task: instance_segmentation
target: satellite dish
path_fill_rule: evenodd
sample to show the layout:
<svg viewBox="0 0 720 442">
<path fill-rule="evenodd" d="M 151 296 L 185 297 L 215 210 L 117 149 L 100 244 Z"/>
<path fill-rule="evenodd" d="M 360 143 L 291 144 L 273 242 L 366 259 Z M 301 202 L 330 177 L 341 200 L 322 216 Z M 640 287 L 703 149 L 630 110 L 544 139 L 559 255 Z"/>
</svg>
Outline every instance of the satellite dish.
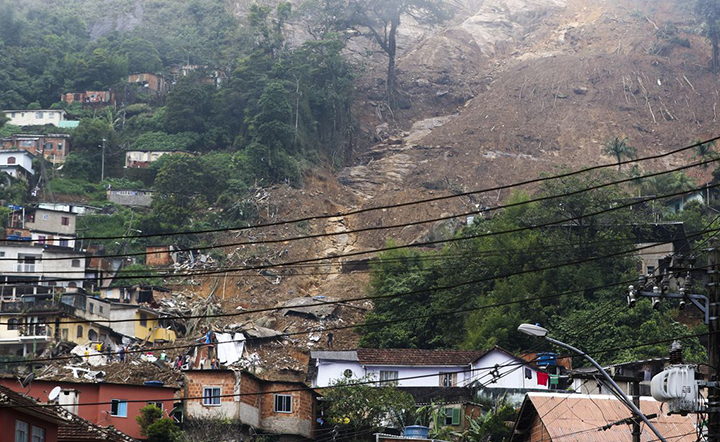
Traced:
<svg viewBox="0 0 720 442">
<path fill-rule="evenodd" d="M 61 387 L 59 386 L 55 386 L 51 391 L 48 396 L 48 401 L 51 402 L 55 401 L 58 397 L 61 391 Z"/>
<path fill-rule="evenodd" d="M 32 381 L 33 381 L 35 376 L 34 372 L 29 374 L 21 381 L 20 382 L 22 387 L 24 388 L 29 386 Z"/>
</svg>

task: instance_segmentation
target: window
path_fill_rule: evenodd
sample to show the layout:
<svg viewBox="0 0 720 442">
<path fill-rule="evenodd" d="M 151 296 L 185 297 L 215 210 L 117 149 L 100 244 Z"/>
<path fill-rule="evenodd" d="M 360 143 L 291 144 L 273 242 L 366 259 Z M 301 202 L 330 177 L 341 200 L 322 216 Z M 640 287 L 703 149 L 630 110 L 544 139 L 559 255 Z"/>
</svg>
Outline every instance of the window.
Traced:
<svg viewBox="0 0 720 442">
<path fill-rule="evenodd" d="M 203 389 L 202 404 L 205 406 L 219 406 L 221 401 L 221 387 L 204 387 Z"/>
<path fill-rule="evenodd" d="M 38 242 L 41 244 L 45 244 L 46 242 L 46 236 L 43 235 L 39 235 L 38 238 Z"/>
<path fill-rule="evenodd" d="M 83 327 L 80 325 L 78 325 L 77 328 L 77 338 L 82 338 L 83 336 Z"/>
<path fill-rule="evenodd" d="M 90 313 L 94 313 L 94 305 L 93 303 L 89 303 L 89 311 Z"/>
<path fill-rule="evenodd" d="M 93 341 L 97 341 L 97 336 L 98 338 L 97 332 L 94 330 L 90 329 L 88 333 L 88 340 Z"/>
<path fill-rule="evenodd" d="M 61 224 L 64 226 L 69 226 L 70 222 L 70 218 L 68 217 L 63 216 L 62 218 L 61 216 Z"/>
<path fill-rule="evenodd" d="M 61 239 L 60 242 L 60 246 L 63 247 L 69 247 L 69 241 L 66 239 Z"/>
<path fill-rule="evenodd" d="M 457 374 L 455 373 L 441 373 L 440 376 L 440 386 L 443 387 L 453 387 L 457 385 Z"/>
<path fill-rule="evenodd" d="M 16 419 L 15 430 L 15 442 L 29 442 L 29 431 L 28 423 Z"/>
<path fill-rule="evenodd" d="M 40 427 L 34 426 L 32 428 L 32 442 L 45 442 L 45 429 Z"/>
<path fill-rule="evenodd" d="M 12 318 L 8 320 L 7 327 L 8 330 L 18 330 L 20 322 L 17 318 Z"/>
<path fill-rule="evenodd" d="M 292 395 L 276 394 L 274 400 L 274 412 L 283 413 L 292 413 Z"/>
<path fill-rule="evenodd" d="M 42 217 L 43 220 L 47 220 L 49 219 L 49 215 L 47 214 L 43 214 Z"/>
<path fill-rule="evenodd" d="M 7 162 L 7 164 L 16 164 L 16 158 L 11 156 L 12 157 L 8 157 Z"/>
<path fill-rule="evenodd" d="M 141 326 L 147 326 L 147 315 L 144 313 L 140 313 L 139 317 L 140 319 L 139 321 Z"/>
<path fill-rule="evenodd" d="M 0 251 L 0 257 L 5 257 L 5 253 L 4 251 Z"/>
<path fill-rule="evenodd" d="M 147 402 L 147 405 L 151 405 L 156 407 L 160 409 L 161 410 L 163 410 L 163 403 L 161 402 Z"/>
<path fill-rule="evenodd" d="M 99 306 L 99 312 L 101 315 L 104 311 L 104 307 L 103 306 Z"/>
<path fill-rule="evenodd" d="M 68 340 L 68 329 L 64 328 L 61 331 L 62 340 L 67 342 Z"/>
<path fill-rule="evenodd" d="M 122 400 L 113 399 L 111 402 L 111 416 L 120 417 L 127 417 L 127 402 Z"/>
<path fill-rule="evenodd" d="M 63 147 L 63 143 L 58 143 L 56 149 L 58 151 L 62 151 Z"/>
<path fill-rule="evenodd" d="M 648 264 L 647 269 L 647 274 L 650 275 L 654 274 L 655 270 L 655 266 L 649 266 Z"/>
<path fill-rule="evenodd" d="M 383 385 L 398 385 L 398 378 L 399 372 L 397 371 L 382 371 L 381 369 L 380 374 L 380 380 Z"/>
<path fill-rule="evenodd" d="M 36 112 L 36 118 L 41 119 L 44 117 L 44 113 L 42 112 Z"/>
<path fill-rule="evenodd" d="M 445 416 L 445 426 L 455 426 L 460 425 L 460 418 L 461 410 L 458 408 L 444 408 Z"/>
<path fill-rule="evenodd" d="M 79 268 L 81 264 L 79 259 L 73 259 L 71 263 L 71 266 L 75 268 Z M 67 243 L 67 240 L 64 241 Z M 62 242 L 61 243 L 62 245 Z"/>
</svg>

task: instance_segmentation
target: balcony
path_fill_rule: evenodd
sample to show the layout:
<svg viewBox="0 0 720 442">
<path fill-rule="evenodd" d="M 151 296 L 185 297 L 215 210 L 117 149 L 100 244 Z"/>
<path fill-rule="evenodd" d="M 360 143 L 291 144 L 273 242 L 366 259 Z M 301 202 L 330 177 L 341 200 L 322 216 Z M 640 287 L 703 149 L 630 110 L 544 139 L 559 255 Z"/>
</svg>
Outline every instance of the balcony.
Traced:
<svg viewBox="0 0 720 442">
<path fill-rule="evenodd" d="M 17 272 L 20 273 L 36 273 L 36 264 L 22 263 L 18 263 L 17 266 Z"/>
<path fill-rule="evenodd" d="M 59 311 L 60 307 L 59 303 L 54 300 L 43 300 L 41 301 L 26 302 L 20 301 L 3 301 L 0 305 L 0 312 L 5 313 L 20 313 L 43 312 Z"/>
</svg>

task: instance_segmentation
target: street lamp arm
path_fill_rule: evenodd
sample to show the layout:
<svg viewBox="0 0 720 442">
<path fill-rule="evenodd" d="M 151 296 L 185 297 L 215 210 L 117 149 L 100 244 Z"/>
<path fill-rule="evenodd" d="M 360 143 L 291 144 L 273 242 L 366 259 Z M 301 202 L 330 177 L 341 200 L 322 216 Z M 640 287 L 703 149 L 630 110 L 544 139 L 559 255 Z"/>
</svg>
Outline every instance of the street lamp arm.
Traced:
<svg viewBox="0 0 720 442">
<path fill-rule="evenodd" d="M 597 369 L 620 396 L 627 407 L 631 409 L 633 413 L 640 417 L 643 421 L 653 432 L 661 442 L 667 442 L 657 429 L 629 398 L 602 367 L 591 357 L 589 355 L 570 345 L 552 338 L 546 335 L 544 337 L 547 341 L 576 353 L 584 357 Z"/>
</svg>

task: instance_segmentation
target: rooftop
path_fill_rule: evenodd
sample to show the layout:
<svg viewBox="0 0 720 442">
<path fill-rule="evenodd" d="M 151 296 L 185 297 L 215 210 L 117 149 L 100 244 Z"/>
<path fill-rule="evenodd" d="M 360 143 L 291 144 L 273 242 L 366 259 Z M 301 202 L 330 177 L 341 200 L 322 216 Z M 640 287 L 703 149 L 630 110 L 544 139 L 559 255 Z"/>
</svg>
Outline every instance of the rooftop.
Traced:
<svg viewBox="0 0 720 442">
<path fill-rule="evenodd" d="M 412 366 L 447 366 L 468 365 L 483 356 L 487 352 L 479 351 L 444 350 L 405 349 L 358 349 L 357 352 L 359 362 L 364 365 L 389 365 Z"/>
<path fill-rule="evenodd" d="M 632 427 L 627 425 L 615 425 L 601 432 L 603 426 L 629 418 L 633 413 L 616 398 L 610 395 L 591 395 L 548 393 L 528 393 L 523 404 L 514 428 L 512 441 L 523 441 L 528 433 L 536 416 L 541 420 L 552 440 L 566 440 L 596 442 L 612 442 L 631 440 Z M 641 397 L 640 408 L 644 414 L 657 414 L 653 421 L 659 432 L 669 440 L 684 442 L 696 442 L 696 436 L 693 416 L 666 416 L 661 407 L 661 403 L 647 397 Z M 647 427 L 642 426 L 641 440 L 645 441 L 656 440 L 654 435 Z"/>
</svg>

